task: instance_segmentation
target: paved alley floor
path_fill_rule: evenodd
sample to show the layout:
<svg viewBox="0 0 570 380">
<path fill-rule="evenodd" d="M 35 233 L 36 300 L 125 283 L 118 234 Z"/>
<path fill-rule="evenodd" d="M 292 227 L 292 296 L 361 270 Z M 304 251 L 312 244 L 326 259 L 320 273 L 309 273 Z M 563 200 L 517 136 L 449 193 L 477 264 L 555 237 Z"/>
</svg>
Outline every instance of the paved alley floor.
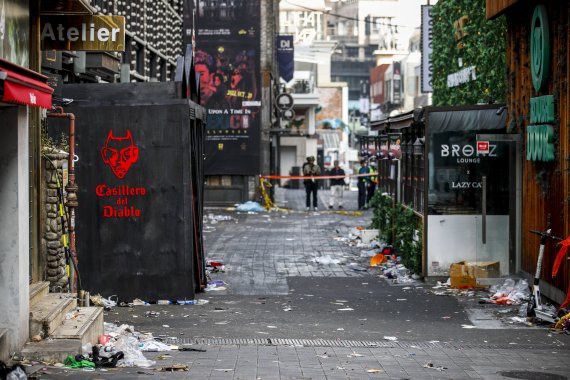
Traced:
<svg viewBox="0 0 570 380">
<path fill-rule="evenodd" d="M 47 368 L 38 374 L 41 379 L 81 378 L 96 379 L 128 379 L 132 378 L 167 379 L 383 379 L 563 379 L 570 374 L 570 336 L 553 333 L 543 327 L 532 327 L 500 321 L 497 315 L 517 311 L 494 305 L 479 305 L 475 296 L 455 297 L 438 295 L 425 283 L 394 284 L 366 265 L 368 259 L 360 257 L 360 249 L 334 239 L 346 235 L 352 227 L 369 225 L 370 211 L 358 216 L 344 215 L 333 212 L 304 212 L 299 204 L 301 191 L 278 191 L 278 201 L 285 202 L 294 211 L 265 213 L 249 215 L 210 209 L 205 213 L 229 215 L 233 220 L 206 223 L 205 240 L 209 260 L 219 260 L 225 264 L 225 273 L 211 273 L 211 279 L 228 283 L 222 289 L 201 293 L 198 298 L 210 301 L 203 305 L 158 305 L 114 308 L 105 315 L 106 322 L 132 324 L 137 331 L 147 331 L 167 342 L 205 350 L 205 352 L 185 351 L 146 353 L 147 358 L 157 361 L 153 368 L 129 368 L 90 372 Z M 189 371 L 166 373 L 158 370 L 176 363 L 186 365 Z"/>
</svg>

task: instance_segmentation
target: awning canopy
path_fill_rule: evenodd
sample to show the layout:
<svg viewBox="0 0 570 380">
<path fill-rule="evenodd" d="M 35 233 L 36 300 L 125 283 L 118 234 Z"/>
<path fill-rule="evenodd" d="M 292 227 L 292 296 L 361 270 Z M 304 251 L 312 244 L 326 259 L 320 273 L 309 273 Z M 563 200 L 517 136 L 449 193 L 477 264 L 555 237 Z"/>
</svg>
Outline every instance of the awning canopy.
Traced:
<svg viewBox="0 0 570 380">
<path fill-rule="evenodd" d="M 22 67 L 12 63 L 6 60 L 0 59 L 0 101 L 34 106 L 51 109 L 52 105 L 52 94 L 54 90 L 46 84 L 47 77 L 36 72 Z"/>
</svg>

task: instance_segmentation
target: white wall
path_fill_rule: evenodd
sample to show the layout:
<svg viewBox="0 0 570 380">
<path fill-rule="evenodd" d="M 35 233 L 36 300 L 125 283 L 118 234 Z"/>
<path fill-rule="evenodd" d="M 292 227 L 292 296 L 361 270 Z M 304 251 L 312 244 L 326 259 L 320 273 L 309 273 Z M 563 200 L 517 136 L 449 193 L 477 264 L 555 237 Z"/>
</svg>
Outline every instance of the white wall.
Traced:
<svg viewBox="0 0 570 380">
<path fill-rule="evenodd" d="M 500 261 L 501 275 L 507 275 L 509 271 L 509 215 L 487 215 L 487 243 L 484 247 L 481 242 L 482 228 L 481 215 L 429 215 L 427 227 L 427 258 L 428 276 L 448 276 L 450 264 L 460 261 Z"/>
<path fill-rule="evenodd" d="M 27 340 L 29 335 L 29 187 L 28 128 L 27 108 L 22 106 L 0 107 L 0 260 L 0 327 L 8 330 L 9 351 L 19 350 Z"/>
<path fill-rule="evenodd" d="M 289 175 L 290 171 L 293 166 L 301 166 L 297 164 L 297 155 L 296 157 L 297 147 L 295 146 L 283 146 L 281 143 L 280 150 L 280 175 L 285 176 Z M 284 185 L 287 180 L 280 180 L 280 184 Z"/>
</svg>

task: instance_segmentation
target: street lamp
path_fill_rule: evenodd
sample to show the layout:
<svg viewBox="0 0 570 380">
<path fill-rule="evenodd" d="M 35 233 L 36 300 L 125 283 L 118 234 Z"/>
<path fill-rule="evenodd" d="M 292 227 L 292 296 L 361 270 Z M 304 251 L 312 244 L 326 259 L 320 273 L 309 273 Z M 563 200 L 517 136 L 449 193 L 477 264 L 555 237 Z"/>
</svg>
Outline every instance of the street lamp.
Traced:
<svg viewBox="0 0 570 380">
<path fill-rule="evenodd" d="M 413 144 L 413 154 L 417 156 L 419 156 L 423 155 L 424 139 L 422 138 L 417 138 L 415 142 Z"/>
</svg>

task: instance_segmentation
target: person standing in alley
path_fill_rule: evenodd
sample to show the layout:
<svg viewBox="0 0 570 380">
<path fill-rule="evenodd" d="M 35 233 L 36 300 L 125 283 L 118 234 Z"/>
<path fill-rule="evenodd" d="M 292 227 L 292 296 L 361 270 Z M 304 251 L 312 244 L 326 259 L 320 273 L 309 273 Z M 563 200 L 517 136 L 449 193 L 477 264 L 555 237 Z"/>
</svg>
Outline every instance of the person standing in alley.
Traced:
<svg viewBox="0 0 570 380">
<path fill-rule="evenodd" d="M 331 194 L 329 202 L 329 209 L 333 209 L 334 203 L 338 204 L 338 208 L 341 209 L 343 208 L 343 192 L 345 184 L 345 178 L 336 178 L 331 180 Z M 334 160 L 334 167 L 331 169 L 329 174 L 332 176 L 344 176 L 345 174 L 344 169 L 340 168 L 338 160 Z"/>
<path fill-rule="evenodd" d="M 305 179 L 304 182 L 306 193 L 306 206 L 307 210 L 310 210 L 310 205 L 311 195 L 312 193 L 313 205 L 313 210 L 317 211 L 318 209 L 317 201 L 318 181 L 315 177 L 321 175 L 321 170 L 319 166 L 315 162 L 315 157 L 311 156 L 307 158 L 307 163 L 303 167 L 303 175 L 309 177 L 314 177 Z"/>
<path fill-rule="evenodd" d="M 358 178 L 358 209 L 361 210 L 366 207 L 367 203 L 367 193 L 371 183 L 371 176 L 363 176 Z M 366 174 L 370 173 L 370 169 L 368 166 L 367 161 L 363 159 L 360 162 L 361 166 L 358 171 L 358 174 Z"/>
<path fill-rule="evenodd" d="M 370 171 L 369 172 L 374 174 L 373 176 L 369 177 L 370 181 L 369 185 L 367 189 L 366 204 L 369 205 L 372 198 L 375 192 L 377 185 L 378 181 L 377 170 L 372 166 L 369 167 Z"/>
</svg>

